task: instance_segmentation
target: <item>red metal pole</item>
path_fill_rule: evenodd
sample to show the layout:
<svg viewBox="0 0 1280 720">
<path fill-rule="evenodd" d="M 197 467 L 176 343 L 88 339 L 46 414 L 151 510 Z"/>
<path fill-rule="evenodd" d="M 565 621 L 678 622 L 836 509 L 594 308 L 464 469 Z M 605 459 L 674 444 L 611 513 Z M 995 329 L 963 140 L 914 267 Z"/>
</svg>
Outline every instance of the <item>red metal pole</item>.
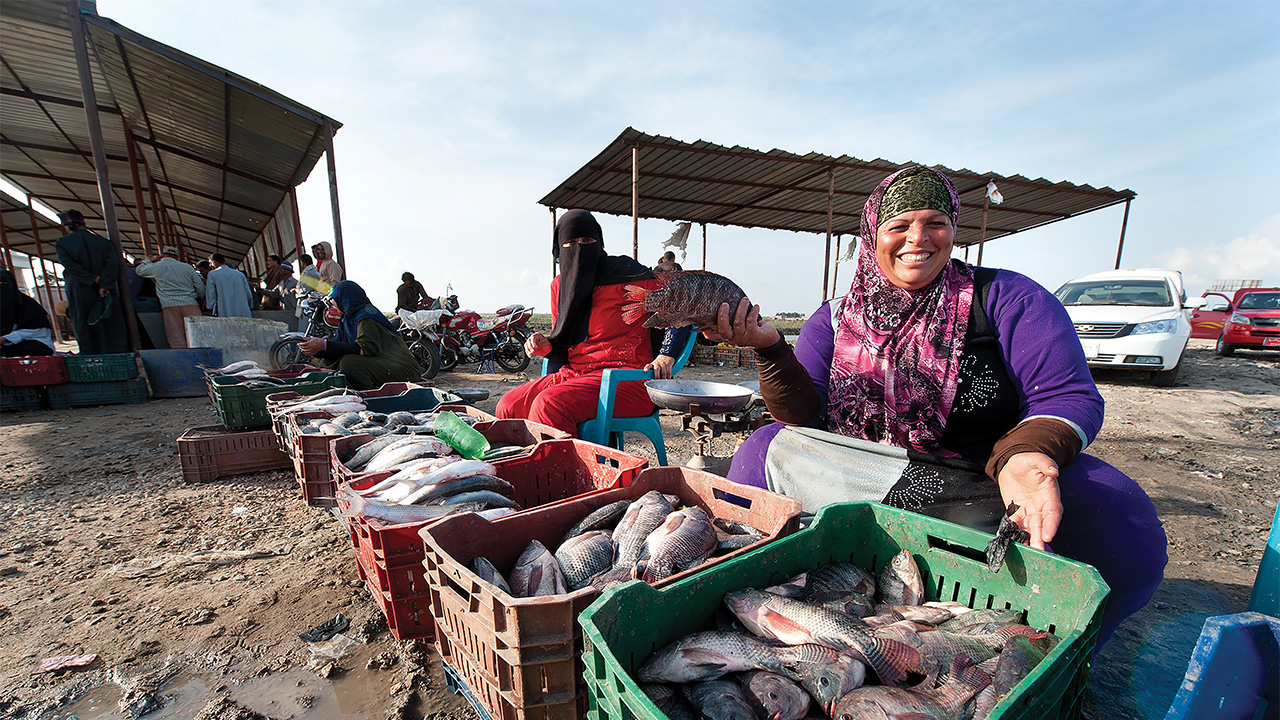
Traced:
<svg viewBox="0 0 1280 720">
<path fill-rule="evenodd" d="M 706 270 L 707 248 L 707 235 L 706 222 L 701 223 L 702 229 L 702 270 Z"/>
<path fill-rule="evenodd" d="M 151 241 L 142 193 L 140 176 L 137 163 L 135 142 L 127 119 L 122 114 L 121 119 L 125 136 L 128 161 L 130 166 L 131 176 L 135 198 L 135 207 L 139 224 L 144 257 L 149 260 L 152 256 Z"/>
<path fill-rule="evenodd" d="M 5 230 L 3 221 L 0 218 L 0 242 L 3 246 L 3 252 L 7 267 L 16 276 L 17 270 L 14 264 L 11 251 L 7 239 L 7 231 Z"/>
<path fill-rule="evenodd" d="M 295 237 L 296 248 L 299 257 L 305 253 L 298 204 L 296 194 L 296 187 L 291 187 L 289 191 Z"/>
<path fill-rule="evenodd" d="M 283 246 L 283 241 L 279 229 L 279 225 L 274 214 L 269 223 L 269 225 L 275 237 L 277 250 L 277 255 L 284 259 L 285 253 Z"/>
<path fill-rule="evenodd" d="M 35 289 L 38 297 L 39 279 L 43 279 L 45 283 L 46 296 L 49 303 L 48 307 L 55 320 L 52 324 L 57 341 L 61 342 L 62 338 L 60 330 L 56 321 L 56 314 L 54 310 L 54 301 L 51 289 L 48 283 L 48 274 L 44 263 L 43 248 L 39 233 L 37 218 L 33 207 L 28 202 L 28 211 L 30 218 L 33 237 L 36 244 L 37 254 L 40 264 L 40 273 L 41 277 L 37 280 Z M 32 268 L 34 274 L 35 268 L 33 263 Z"/>
<path fill-rule="evenodd" d="M 151 202 L 152 217 L 155 222 L 155 231 L 159 249 L 162 253 L 164 248 L 172 244 L 166 237 L 158 208 L 159 204 L 159 198 L 155 186 L 154 181 L 148 169 L 147 173 L 148 191 Z"/>
</svg>

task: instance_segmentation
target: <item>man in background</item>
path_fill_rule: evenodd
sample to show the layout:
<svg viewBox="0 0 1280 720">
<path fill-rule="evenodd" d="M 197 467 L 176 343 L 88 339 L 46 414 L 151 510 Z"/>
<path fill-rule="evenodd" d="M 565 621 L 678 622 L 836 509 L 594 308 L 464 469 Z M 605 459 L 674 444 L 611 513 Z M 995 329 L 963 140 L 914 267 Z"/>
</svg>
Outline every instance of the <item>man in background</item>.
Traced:
<svg viewBox="0 0 1280 720">
<path fill-rule="evenodd" d="M 673 251 L 667 251 L 661 258 L 657 265 L 653 268 L 653 272 L 658 273 L 683 271 L 683 269 L 679 264 L 675 262 L 675 255 Z"/>
<path fill-rule="evenodd" d="M 119 295 L 118 284 L 120 259 L 113 242 L 88 230 L 83 215 L 78 210 L 68 210 L 59 214 L 59 219 L 68 232 L 55 243 L 59 262 L 64 268 L 64 277 L 69 304 L 69 310 L 81 354 L 98 354 L 128 352 L 128 345 L 123 305 Z M 104 313 L 96 323 L 91 323 L 90 315 L 101 302 Z"/>
<path fill-rule="evenodd" d="M 206 307 L 212 310 L 217 317 L 239 317 L 248 318 L 252 317 L 253 294 L 247 278 L 243 273 L 227 264 L 225 256 L 219 253 L 213 253 L 209 259 L 213 267 L 208 276 L 206 288 Z"/>
<path fill-rule="evenodd" d="M 312 245 L 312 252 L 315 259 L 320 279 L 329 286 L 321 290 L 325 295 L 336 284 L 346 279 L 343 267 L 336 262 L 331 244 L 326 241 Z"/>
<path fill-rule="evenodd" d="M 285 275 L 281 267 L 282 258 L 278 255 L 268 255 L 265 262 L 266 269 L 261 278 L 262 288 L 267 291 L 274 291 Z M 261 310 L 282 310 L 281 300 L 270 292 L 264 292 L 262 297 Z"/>
<path fill-rule="evenodd" d="M 185 317 L 201 315 L 199 302 L 206 294 L 205 284 L 195 267 L 177 260 L 179 253 L 177 247 L 169 246 L 160 254 L 153 255 L 151 259 L 140 262 L 136 269 L 139 277 L 154 279 L 163 318 L 167 343 L 170 348 L 188 348 L 188 343 L 185 328 Z"/>
</svg>

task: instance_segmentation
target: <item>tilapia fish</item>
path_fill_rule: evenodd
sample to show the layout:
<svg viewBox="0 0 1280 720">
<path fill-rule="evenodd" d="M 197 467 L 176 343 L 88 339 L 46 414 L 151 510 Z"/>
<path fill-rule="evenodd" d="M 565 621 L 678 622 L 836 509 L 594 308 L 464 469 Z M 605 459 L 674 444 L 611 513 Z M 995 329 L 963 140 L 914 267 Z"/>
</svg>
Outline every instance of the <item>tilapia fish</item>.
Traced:
<svg viewBox="0 0 1280 720">
<path fill-rule="evenodd" d="M 924 589 L 922 576 L 912 554 L 907 550 L 902 550 L 886 563 L 878 578 L 878 588 L 881 601 L 889 605 L 918 605 L 924 602 Z"/>
<path fill-rule="evenodd" d="M 968 703 L 977 693 L 990 684 L 990 678 L 975 667 L 970 657 L 959 655 L 947 677 L 938 688 L 930 690 L 871 686 L 860 688 L 846 695 L 836 703 L 832 716 L 838 720 L 846 718 L 911 718 L 915 720 L 963 720 Z"/>
<path fill-rule="evenodd" d="M 989 572 L 998 573 L 1004 563 L 1010 546 L 1015 543 L 1027 544 L 1030 539 L 1030 533 L 1017 527 L 1011 518 L 1020 507 L 1015 503 L 1009 503 L 1005 513 L 1002 517 L 995 535 L 986 548 L 986 552 Z"/>
<path fill-rule="evenodd" d="M 507 583 L 500 573 L 486 557 L 478 556 L 472 560 L 471 568 L 481 579 L 494 585 L 507 594 L 511 594 L 511 590 Z"/>
<path fill-rule="evenodd" d="M 876 580 L 869 572 L 851 563 L 829 563 L 809 572 L 809 583 L 807 588 L 810 593 L 837 593 L 851 590 L 873 597 L 877 590 Z"/>
<path fill-rule="evenodd" d="M 643 327 L 683 327 L 692 325 L 702 329 L 715 328 L 720 305 L 728 302 L 731 312 L 736 312 L 738 304 L 747 295 L 733 281 L 720 275 L 705 271 L 687 271 L 658 274 L 661 287 L 654 290 L 632 285 L 625 287 L 627 299 L 633 302 L 623 307 L 622 316 L 625 323 L 632 324 L 649 314 L 642 324 Z"/>
<path fill-rule="evenodd" d="M 626 511 L 631 502 L 626 500 L 620 500 L 599 508 L 589 514 L 567 531 L 562 543 L 573 537 L 589 531 L 602 529 L 613 526 Z"/>
<path fill-rule="evenodd" d="M 658 491 L 649 491 L 630 505 L 614 530 L 612 536 L 618 550 L 614 565 L 632 567 L 639 558 L 644 547 L 646 538 L 663 523 L 666 518 L 673 510 L 672 504 Z"/>
<path fill-rule="evenodd" d="M 645 582 L 653 584 L 681 571 L 702 563 L 715 551 L 718 543 L 715 528 L 705 511 L 699 507 L 691 507 L 669 514 L 662 524 L 646 538 L 645 545 L 648 555 L 648 560 L 642 577 Z"/>
<path fill-rule="evenodd" d="M 508 581 L 513 597 L 527 597 L 562 594 L 567 592 L 561 568 L 553 555 L 538 540 L 533 540 L 522 553 L 508 577 Z"/>
<path fill-rule="evenodd" d="M 564 574 L 566 586 L 569 591 L 575 591 L 590 584 L 593 578 L 611 567 L 615 550 L 611 535 L 607 530 L 594 530 L 569 538 L 557 549 L 555 556 Z"/>
<path fill-rule="evenodd" d="M 714 680 L 682 686 L 682 690 L 692 705 L 708 720 L 760 720 L 743 695 L 742 690 L 736 683 L 724 680 Z"/>
<path fill-rule="evenodd" d="M 896 640 L 874 637 L 854 619 L 846 615 L 792 599 L 753 589 L 743 589 L 726 593 L 724 602 L 751 632 L 792 645 L 813 643 L 851 654 L 871 667 L 883 683 L 893 685 L 905 679 L 908 670 L 919 664 L 919 653 L 912 647 Z"/>
<path fill-rule="evenodd" d="M 658 650 L 637 672 L 637 678 L 642 682 L 686 683 L 716 679 L 728 673 L 756 669 L 783 672 L 785 654 L 789 659 L 790 648 L 780 648 L 769 645 L 752 636 L 742 633 L 716 630 L 690 634 Z"/>
<path fill-rule="evenodd" d="M 759 717 L 771 720 L 800 720 L 806 716 L 810 705 L 810 698 L 807 692 L 787 677 L 766 671 L 750 671 L 742 675 L 739 680 L 745 698 L 755 711 Z"/>
</svg>

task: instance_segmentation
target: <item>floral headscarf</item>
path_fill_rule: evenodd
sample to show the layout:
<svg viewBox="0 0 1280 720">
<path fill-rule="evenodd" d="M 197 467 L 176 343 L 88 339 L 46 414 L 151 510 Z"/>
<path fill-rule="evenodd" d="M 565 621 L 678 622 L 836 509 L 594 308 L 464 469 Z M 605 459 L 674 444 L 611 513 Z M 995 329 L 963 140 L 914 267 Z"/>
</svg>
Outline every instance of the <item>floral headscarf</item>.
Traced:
<svg viewBox="0 0 1280 720">
<path fill-rule="evenodd" d="M 882 221 L 915 209 L 937 209 L 949 214 L 954 228 L 961 210 L 957 192 L 948 177 L 931 168 L 916 166 L 901 170 L 885 178 L 865 203 L 861 221 L 862 240 L 855 279 L 839 309 L 829 391 L 828 430 L 839 434 L 943 456 L 954 455 L 939 445 L 956 392 L 959 367 L 974 291 L 973 268 L 957 259 L 949 260 L 936 278 L 924 287 L 911 292 L 891 284 L 876 260 L 876 231 Z"/>
</svg>

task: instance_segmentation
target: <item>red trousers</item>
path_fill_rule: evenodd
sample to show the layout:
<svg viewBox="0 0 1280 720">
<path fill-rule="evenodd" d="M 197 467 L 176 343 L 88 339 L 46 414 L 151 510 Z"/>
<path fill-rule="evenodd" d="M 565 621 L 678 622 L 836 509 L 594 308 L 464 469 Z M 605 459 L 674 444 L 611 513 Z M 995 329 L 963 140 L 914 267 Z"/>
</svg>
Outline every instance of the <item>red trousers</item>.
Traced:
<svg viewBox="0 0 1280 720">
<path fill-rule="evenodd" d="M 578 425 L 596 417 L 603 370 L 583 374 L 566 367 L 557 372 L 525 383 L 504 394 L 497 404 L 496 415 L 504 419 L 527 419 L 560 429 L 576 437 Z M 651 414 L 655 408 L 644 387 L 644 381 L 629 381 L 619 384 L 616 392 L 613 416 L 618 417 L 638 417 Z"/>
</svg>

